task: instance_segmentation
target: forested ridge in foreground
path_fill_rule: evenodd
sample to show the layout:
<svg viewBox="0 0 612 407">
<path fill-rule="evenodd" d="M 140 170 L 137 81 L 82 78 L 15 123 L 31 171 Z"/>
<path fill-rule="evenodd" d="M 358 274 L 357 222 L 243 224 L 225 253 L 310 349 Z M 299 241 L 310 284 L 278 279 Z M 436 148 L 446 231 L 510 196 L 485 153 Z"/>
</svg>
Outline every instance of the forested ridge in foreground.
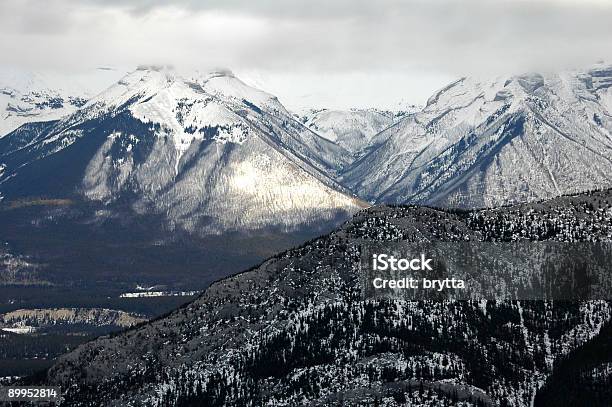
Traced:
<svg viewBox="0 0 612 407">
<path fill-rule="evenodd" d="M 163 317 L 118 334 L 97 339 L 60 358 L 54 366 L 33 381 L 62 387 L 66 405 L 252 406 L 333 405 L 382 406 L 412 405 L 417 406 L 513 406 L 546 405 L 549 389 L 574 374 L 571 365 L 581 365 L 581 381 L 594 384 L 581 389 L 596 406 L 606 383 L 610 378 L 609 348 L 598 344 L 609 343 L 611 310 L 609 301 L 435 301 L 365 300 L 360 291 L 360 246 L 366 241 L 563 241 L 612 241 L 612 190 L 556 198 L 549 201 L 478 211 L 446 211 L 422 207 L 373 207 L 360 212 L 339 230 L 276 256 L 250 270 L 214 283 L 195 301 Z M 579 353 L 594 347 L 602 350 L 601 356 L 584 359 Z"/>
</svg>

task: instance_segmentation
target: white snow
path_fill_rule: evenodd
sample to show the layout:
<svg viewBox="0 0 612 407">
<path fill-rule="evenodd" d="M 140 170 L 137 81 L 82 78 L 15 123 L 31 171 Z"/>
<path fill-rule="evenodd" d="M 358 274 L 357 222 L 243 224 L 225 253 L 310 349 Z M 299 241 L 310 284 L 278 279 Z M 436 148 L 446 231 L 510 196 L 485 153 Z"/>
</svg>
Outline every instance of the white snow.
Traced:
<svg viewBox="0 0 612 407">
<path fill-rule="evenodd" d="M 140 291 L 136 292 L 128 292 L 120 294 L 118 298 L 147 298 L 151 297 L 174 296 L 192 296 L 197 295 L 200 291 Z"/>
<path fill-rule="evenodd" d="M 78 74 L 38 71 L 28 71 L 7 66 L 0 66 L 0 138 L 26 123 L 32 122 L 57 120 L 77 110 L 79 105 L 95 95 L 118 79 L 124 73 L 120 70 L 101 68 Z"/>
<path fill-rule="evenodd" d="M 35 327 L 27 326 L 23 326 L 21 327 L 6 327 L 0 328 L 3 331 L 9 332 L 17 334 L 30 334 L 36 332 L 36 328 Z"/>
</svg>

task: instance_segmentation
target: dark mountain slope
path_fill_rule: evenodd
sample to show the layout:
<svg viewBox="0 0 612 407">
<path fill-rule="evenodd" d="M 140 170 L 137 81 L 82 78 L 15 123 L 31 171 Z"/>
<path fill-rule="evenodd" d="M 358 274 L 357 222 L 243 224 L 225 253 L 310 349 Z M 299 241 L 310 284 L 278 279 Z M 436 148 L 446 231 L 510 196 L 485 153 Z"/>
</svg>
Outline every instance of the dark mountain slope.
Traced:
<svg viewBox="0 0 612 407">
<path fill-rule="evenodd" d="M 535 400 L 535 407 L 565 407 L 582 405 L 596 407 L 605 407 L 610 405 L 612 398 L 612 323 L 608 322 L 601 330 L 599 335 L 585 345 L 573 351 L 555 363 L 554 371 L 544 387 L 538 391 Z"/>
<path fill-rule="evenodd" d="M 400 405 L 407 400 L 416 406 L 449 405 L 530 405 L 537 390 L 549 376 L 555 360 L 597 336 L 603 324 L 611 318 L 608 301 L 574 302 L 513 301 L 437 301 L 365 300 L 360 291 L 360 249 L 365 242 L 417 241 L 578 241 L 588 239 L 608 242 L 612 240 L 612 191 L 603 191 L 513 207 L 475 212 L 450 212 L 418 207 L 377 207 L 362 211 L 339 230 L 274 257 L 255 268 L 211 285 L 198 300 L 164 317 L 112 337 L 102 337 L 59 359 L 41 381 L 63 386 L 68 405 L 208 405 L 256 406 L 264 405 Z"/>
</svg>

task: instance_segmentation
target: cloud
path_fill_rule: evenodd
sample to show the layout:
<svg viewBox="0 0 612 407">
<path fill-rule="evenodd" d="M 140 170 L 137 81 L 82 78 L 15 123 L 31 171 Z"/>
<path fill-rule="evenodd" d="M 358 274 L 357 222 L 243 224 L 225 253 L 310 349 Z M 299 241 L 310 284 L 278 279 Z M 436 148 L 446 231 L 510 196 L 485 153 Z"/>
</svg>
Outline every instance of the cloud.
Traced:
<svg viewBox="0 0 612 407">
<path fill-rule="evenodd" d="M 172 64 L 190 69 L 224 66 L 239 69 L 308 77 L 349 75 L 411 75 L 439 73 L 441 77 L 475 74 L 499 74 L 587 65 L 601 59 L 612 60 L 612 7 L 608 1 L 548 0 L 414 0 L 410 1 L 312 0 L 308 2 L 289 0 L 211 0 L 207 1 L 115 0 L 87 0 L 79 3 L 67 0 L 48 0 L 43 7 L 34 0 L 4 0 L 0 5 L 0 51 L 5 59 L 17 65 L 65 70 L 108 64 L 132 66 L 144 63 Z"/>
</svg>

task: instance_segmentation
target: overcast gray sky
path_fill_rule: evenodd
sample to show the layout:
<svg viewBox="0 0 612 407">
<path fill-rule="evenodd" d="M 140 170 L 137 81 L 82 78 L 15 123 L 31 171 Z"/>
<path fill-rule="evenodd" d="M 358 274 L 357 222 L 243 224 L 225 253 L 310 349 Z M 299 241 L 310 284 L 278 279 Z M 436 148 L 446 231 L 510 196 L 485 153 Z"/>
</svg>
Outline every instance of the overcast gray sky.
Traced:
<svg viewBox="0 0 612 407">
<path fill-rule="evenodd" d="M 294 108 L 310 105 L 336 107 L 395 107 L 399 103 L 423 103 L 432 92 L 454 78 L 465 75 L 496 75 L 546 69 L 554 70 L 588 65 L 599 60 L 612 61 L 612 1 L 608 0 L 326 0 L 297 1 L 287 0 L 212 0 L 208 1 L 116 0 L 0 0 L 0 53 L 3 62 L 25 68 L 71 72 L 98 66 L 132 67 L 141 64 L 171 64 L 185 70 L 227 67 L 278 96 L 286 104 Z"/>
</svg>

